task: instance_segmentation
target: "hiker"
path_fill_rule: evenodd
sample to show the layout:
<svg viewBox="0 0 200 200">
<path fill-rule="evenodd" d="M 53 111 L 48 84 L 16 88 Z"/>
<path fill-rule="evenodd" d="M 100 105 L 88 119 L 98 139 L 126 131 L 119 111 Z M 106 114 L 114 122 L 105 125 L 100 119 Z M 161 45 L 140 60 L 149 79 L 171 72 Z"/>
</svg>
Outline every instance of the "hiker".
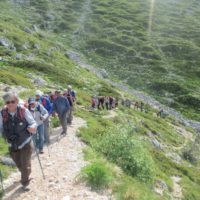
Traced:
<svg viewBox="0 0 200 200">
<path fill-rule="evenodd" d="M 8 142 L 9 150 L 10 155 L 17 167 L 21 173 L 21 182 L 23 189 L 27 189 L 30 182 L 31 164 L 32 147 L 32 143 L 31 136 L 36 133 L 37 126 L 36 122 L 29 111 L 29 110 L 19 105 L 18 106 L 19 101 L 18 96 L 13 93 L 7 93 L 2 97 L 6 105 L 2 110 L 0 114 L 0 132 L 6 140 Z"/>
<path fill-rule="evenodd" d="M 68 124 L 72 124 L 73 116 L 74 102 L 73 98 L 70 92 L 68 91 L 70 90 L 68 90 L 64 92 L 63 96 L 65 96 L 67 98 L 70 105 L 70 106 L 67 118 L 67 122 Z"/>
<path fill-rule="evenodd" d="M 110 96 L 109 99 L 109 108 L 111 111 L 113 104 L 113 97 Z"/>
<path fill-rule="evenodd" d="M 96 108 L 97 104 L 97 98 L 94 96 L 92 96 L 91 104 L 91 108 L 94 109 Z"/>
<path fill-rule="evenodd" d="M 67 118 L 68 112 L 70 108 L 70 106 L 69 102 L 67 98 L 61 95 L 61 91 L 56 91 L 57 98 L 56 99 L 54 102 L 53 107 L 53 115 L 54 117 L 56 112 L 57 113 L 61 124 L 63 129 L 63 132 L 62 130 L 61 135 L 66 135 L 67 133 Z"/>
<path fill-rule="evenodd" d="M 113 110 L 115 107 L 115 105 L 116 101 L 114 97 L 113 99 L 112 106 Z"/>
<path fill-rule="evenodd" d="M 105 97 L 105 100 L 106 110 L 109 110 L 109 97 Z"/>
<path fill-rule="evenodd" d="M 140 104 L 140 109 L 142 113 L 144 108 L 144 103 L 142 101 Z"/>
<path fill-rule="evenodd" d="M 157 113 L 157 117 L 162 117 L 162 116 L 164 112 L 164 111 L 161 107 L 160 109 Z"/>
<path fill-rule="evenodd" d="M 139 107 L 139 103 L 136 101 L 134 105 L 134 110 L 137 109 L 138 111 Z"/>
<path fill-rule="evenodd" d="M 125 106 L 129 108 L 131 107 L 131 101 L 128 99 L 126 99 L 125 102 Z"/>
<path fill-rule="evenodd" d="M 28 100 L 28 104 L 29 104 L 28 108 L 35 120 L 37 124 L 37 133 L 35 134 L 33 139 L 34 139 L 39 149 L 39 153 L 41 154 L 45 153 L 43 152 L 44 140 L 44 123 L 48 117 L 48 112 L 43 106 L 41 103 L 35 101 L 34 97 L 30 97 Z"/>
<path fill-rule="evenodd" d="M 73 89 L 72 91 L 72 86 L 70 85 L 68 85 L 68 92 L 71 96 L 74 103 L 76 100 L 76 93 Z"/>
<path fill-rule="evenodd" d="M 44 95 L 41 91 L 37 90 L 35 95 L 35 99 L 37 103 L 38 102 L 43 105 L 43 106 L 48 112 L 48 116 L 44 122 L 44 135 L 45 143 L 49 144 L 50 143 L 49 134 L 49 128 L 50 124 L 49 126 L 50 122 L 49 119 L 52 113 L 53 106 L 52 105 L 52 104 L 49 99 L 48 96 Z"/>
<path fill-rule="evenodd" d="M 105 99 L 104 96 L 100 96 L 99 98 L 98 96 L 98 108 L 100 111 L 100 108 L 101 110 L 100 105 L 104 111 L 104 103 Z"/>
</svg>

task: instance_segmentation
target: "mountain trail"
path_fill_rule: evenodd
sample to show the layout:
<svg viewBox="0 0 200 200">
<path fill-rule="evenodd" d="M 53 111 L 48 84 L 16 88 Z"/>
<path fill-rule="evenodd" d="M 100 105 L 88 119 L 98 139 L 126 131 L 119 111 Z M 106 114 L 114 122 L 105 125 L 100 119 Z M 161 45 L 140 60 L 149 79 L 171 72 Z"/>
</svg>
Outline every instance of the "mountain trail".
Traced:
<svg viewBox="0 0 200 200">
<path fill-rule="evenodd" d="M 68 132 L 67 136 L 61 138 L 60 136 L 61 128 L 54 129 L 54 131 L 51 137 L 51 144 L 49 147 L 50 157 L 48 153 L 47 148 L 45 148 L 45 153 L 40 156 L 43 168 L 44 168 L 45 180 L 43 180 L 37 157 L 33 155 L 32 166 L 32 172 L 31 176 L 33 179 L 30 185 L 30 191 L 26 192 L 23 191 L 19 182 L 20 178 L 20 173 L 13 173 L 8 179 L 4 181 L 5 193 L 4 200 L 84 200 L 106 200 L 111 199 L 105 194 L 99 194 L 93 191 L 83 183 L 78 180 L 78 176 L 82 167 L 83 167 L 88 163 L 84 160 L 82 150 L 85 146 L 79 139 L 76 135 L 76 133 L 80 127 L 86 126 L 86 122 L 80 118 L 74 118 L 73 124 L 68 127 Z"/>
<path fill-rule="evenodd" d="M 103 116 L 104 119 L 108 119 L 113 118 L 117 116 L 117 114 L 114 110 L 110 110 L 108 115 Z"/>
</svg>

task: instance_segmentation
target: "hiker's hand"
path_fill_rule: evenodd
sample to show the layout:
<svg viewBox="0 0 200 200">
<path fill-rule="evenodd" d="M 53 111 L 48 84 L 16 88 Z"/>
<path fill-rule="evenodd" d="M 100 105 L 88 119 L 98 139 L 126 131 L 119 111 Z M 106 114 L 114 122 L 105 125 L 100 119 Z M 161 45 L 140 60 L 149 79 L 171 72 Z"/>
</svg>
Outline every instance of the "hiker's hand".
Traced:
<svg viewBox="0 0 200 200">
<path fill-rule="evenodd" d="M 47 120 L 43 117 L 42 116 L 42 121 L 45 122 Z"/>
<path fill-rule="evenodd" d="M 36 132 L 36 128 L 35 128 L 30 127 L 26 129 L 29 131 L 29 133 L 34 134 Z"/>
</svg>

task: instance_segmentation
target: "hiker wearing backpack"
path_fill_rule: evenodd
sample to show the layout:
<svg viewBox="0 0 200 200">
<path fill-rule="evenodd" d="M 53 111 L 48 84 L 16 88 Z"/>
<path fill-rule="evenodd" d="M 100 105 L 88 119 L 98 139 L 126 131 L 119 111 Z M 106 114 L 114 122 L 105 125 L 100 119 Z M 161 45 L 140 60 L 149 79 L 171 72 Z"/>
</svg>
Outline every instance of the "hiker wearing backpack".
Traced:
<svg viewBox="0 0 200 200">
<path fill-rule="evenodd" d="M 42 92 L 38 90 L 37 92 L 36 90 L 35 99 L 35 100 L 43 105 L 44 107 L 48 112 L 48 116 L 46 120 L 44 122 L 44 134 L 45 142 L 49 144 L 50 140 L 49 139 L 49 119 L 52 113 L 53 106 L 48 97 L 49 96 L 45 96 Z"/>
<path fill-rule="evenodd" d="M 72 124 L 73 116 L 74 105 L 74 101 L 72 96 L 69 90 L 68 90 L 64 92 L 63 97 L 64 95 L 67 99 L 70 105 L 70 106 L 67 118 L 67 122 L 68 124 Z"/>
<path fill-rule="evenodd" d="M 71 95 L 73 102 L 75 102 L 77 97 L 75 96 L 77 96 L 75 91 L 73 90 L 71 85 L 68 85 L 67 93 Z"/>
<path fill-rule="evenodd" d="M 63 129 L 62 133 L 60 134 L 62 135 L 66 135 L 67 133 L 67 116 L 70 109 L 70 105 L 68 99 L 65 97 L 61 95 L 61 91 L 56 91 L 57 98 L 56 99 L 53 104 L 53 115 L 54 117 L 56 112 L 57 113 L 61 124 Z"/>
<path fill-rule="evenodd" d="M 109 99 L 109 109 L 112 110 L 113 104 L 113 100 L 114 100 L 112 96 L 110 96 Z"/>
<path fill-rule="evenodd" d="M 29 110 L 19 105 L 19 100 L 17 96 L 13 93 L 8 93 L 3 96 L 4 103 L 5 101 L 5 106 L 2 110 L 0 114 L 0 132 L 8 143 L 10 156 L 16 164 L 17 167 L 21 173 L 21 183 L 24 189 L 28 189 L 27 187 L 30 181 L 31 166 L 32 144 L 32 135 L 35 134 L 37 126 L 36 122 L 29 111 Z"/>
<path fill-rule="evenodd" d="M 105 100 L 106 110 L 109 110 L 109 97 L 105 97 Z"/>
<path fill-rule="evenodd" d="M 28 104 L 29 104 L 28 108 L 31 113 L 37 124 L 37 134 L 34 135 L 34 140 L 35 140 L 37 145 L 39 149 L 39 153 L 41 154 L 45 153 L 43 152 L 44 140 L 44 123 L 46 119 L 47 119 L 49 115 L 48 116 L 48 111 L 45 109 L 41 103 L 35 101 L 35 100 L 32 96 L 30 99 L 29 97 Z"/>
<path fill-rule="evenodd" d="M 98 107 L 99 111 L 101 108 L 100 108 L 101 106 L 104 111 L 104 105 L 105 97 L 104 96 L 100 96 L 99 98 L 98 96 Z"/>
</svg>

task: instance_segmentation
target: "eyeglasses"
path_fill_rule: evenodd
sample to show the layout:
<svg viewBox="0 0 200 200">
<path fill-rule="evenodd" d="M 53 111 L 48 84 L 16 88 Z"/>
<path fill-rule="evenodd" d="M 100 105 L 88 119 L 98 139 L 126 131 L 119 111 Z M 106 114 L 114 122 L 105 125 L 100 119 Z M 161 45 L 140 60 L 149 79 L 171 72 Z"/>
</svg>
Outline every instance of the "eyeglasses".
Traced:
<svg viewBox="0 0 200 200">
<path fill-rule="evenodd" d="M 17 102 L 13 100 L 14 101 L 7 101 L 6 103 L 7 105 L 11 104 L 15 104 Z"/>
</svg>

